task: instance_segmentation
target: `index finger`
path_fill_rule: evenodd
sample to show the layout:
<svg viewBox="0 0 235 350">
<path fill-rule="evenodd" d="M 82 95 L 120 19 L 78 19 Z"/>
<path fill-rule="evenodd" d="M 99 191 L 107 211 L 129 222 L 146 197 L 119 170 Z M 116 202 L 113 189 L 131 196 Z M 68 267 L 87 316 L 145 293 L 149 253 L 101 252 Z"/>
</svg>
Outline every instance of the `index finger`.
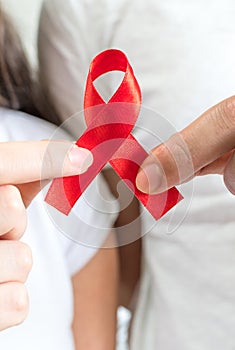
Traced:
<svg viewBox="0 0 235 350">
<path fill-rule="evenodd" d="M 0 143 L 0 185 L 5 184 L 16 184 L 32 182 L 39 180 L 50 179 L 63 176 L 69 176 L 79 174 L 85 172 L 92 162 L 92 155 L 88 150 L 79 147 L 68 141 L 56 141 L 39 141 L 17 142 L 4 142 Z"/>
<path fill-rule="evenodd" d="M 208 110 L 192 123 L 180 132 L 174 135 L 165 143 L 153 149 L 149 157 L 143 163 L 136 179 L 137 187 L 142 191 L 148 193 L 159 193 L 178 184 L 186 181 L 193 177 L 198 171 L 235 147 L 235 97 L 231 97 L 218 104 Z"/>
</svg>

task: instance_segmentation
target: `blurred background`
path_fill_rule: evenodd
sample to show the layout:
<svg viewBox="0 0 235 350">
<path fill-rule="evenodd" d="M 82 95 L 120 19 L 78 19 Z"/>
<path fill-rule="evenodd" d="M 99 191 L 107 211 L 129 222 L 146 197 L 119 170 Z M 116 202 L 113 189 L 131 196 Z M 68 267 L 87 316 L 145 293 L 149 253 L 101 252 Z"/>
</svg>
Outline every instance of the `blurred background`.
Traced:
<svg viewBox="0 0 235 350">
<path fill-rule="evenodd" d="M 36 65 L 36 42 L 38 22 L 42 0 L 0 0 L 1 3 L 14 20 L 15 24 L 21 35 L 23 39 L 23 43 L 30 58 L 32 64 Z"/>
</svg>

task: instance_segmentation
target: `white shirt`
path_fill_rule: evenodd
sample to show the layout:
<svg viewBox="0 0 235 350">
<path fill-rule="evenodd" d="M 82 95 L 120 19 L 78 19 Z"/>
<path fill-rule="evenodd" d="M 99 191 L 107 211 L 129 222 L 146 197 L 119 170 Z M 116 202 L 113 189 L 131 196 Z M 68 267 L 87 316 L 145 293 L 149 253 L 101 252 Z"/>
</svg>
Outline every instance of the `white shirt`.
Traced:
<svg viewBox="0 0 235 350">
<path fill-rule="evenodd" d="M 63 226 L 59 225 L 55 218 L 51 216 L 47 206 L 44 201 L 45 192 L 39 193 L 28 209 L 28 226 L 22 240 L 31 247 L 33 256 L 33 267 L 26 284 L 29 293 L 30 303 L 30 309 L 28 317 L 22 325 L 0 332 L 0 348 L 6 350 L 18 349 L 31 350 L 49 350 L 53 349 L 64 350 L 74 350 L 71 326 L 73 315 L 73 298 L 71 282 L 71 277 L 89 262 L 95 254 L 98 247 L 102 245 L 116 216 L 107 212 L 107 204 L 94 194 L 97 185 L 95 181 L 90 187 L 92 194 L 88 191 L 86 195 L 80 198 L 74 210 L 74 217 L 70 215 L 67 217 L 59 213 L 60 223 L 64 220 Z M 0 134 L 1 142 L 34 140 L 47 139 L 51 137 L 57 128 L 43 120 L 22 113 L 4 109 L 0 109 Z M 85 234 L 93 237 L 89 247 L 80 238 Z M 74 231 L 74 225 L 77 229 L 77 240 L 84 244 L 75 243 L 75 237 L 69 237 L 70 230 Z M 62 139 L 68 139 L 68 135 L 61 131 L 59 133 Z M 114 212 L 115 202 L 111 201 L 109 205 Z M 96 207 L 102 208 L 103 212 L 97 211 Z M 82 215 L 86 217 L 85 221 L 81 219 Z M 110 197 L 106 187 L 106 195 Z M 66 230 L 62 234 L 61 229 Z"/>
<path fill-rule="evenodd" d="M 46 78 L 51 93 L 58 106 L 62 120 L 82 109 L 85 81 L 90 61 L 100 51 L 110 47 L 122 49 L 126 53 L 133 67 L 142 90 L 144 106 L 163 115 L 163 120 L 154 112 L 144 111 L 145 120 L 141 119 L 140 127 L 146 127 L 164 140 L 174 131 L 182 128 L 208 108 L 234 93 L 235 87 L 235 49 L 233 44 L 235 33 L 235 24 L 234 19 L 235 5 L 233 0 L 197 0 L 166 0 L 161 2 L 154 0 L 101 0 L 77 1 L 47 0 L 44 5 L 39 36 L 39 44 L 42 73 Z M 133 350 L 145 349 L 182 350 L 194 349 L 207 350 L 234 350 L 235 305 L 235 199 L 225 188 L 219 176 L 208 176 L 203 178 L 198 178 L 189 184 L 180 188 L 186 199 L 155 225 L 152 218 L 146 212 L 143 216 L 143 233 L 147 233 L 144 240 L 143 269 L 139 300 L 133 326 L 131 345 Z M 137 128 L 135 132 L 138 139 L 149 149 L 155 145 L 157 138 L 152 138 Z M 115 80 L 111 78 L 111 92 Z"/>
</svg>

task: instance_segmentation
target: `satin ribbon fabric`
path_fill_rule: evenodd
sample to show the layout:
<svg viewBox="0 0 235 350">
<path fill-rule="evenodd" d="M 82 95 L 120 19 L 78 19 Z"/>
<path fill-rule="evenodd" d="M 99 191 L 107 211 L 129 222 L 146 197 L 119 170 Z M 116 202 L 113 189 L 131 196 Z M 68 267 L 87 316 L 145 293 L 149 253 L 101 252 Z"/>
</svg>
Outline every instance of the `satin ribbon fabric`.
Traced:
<svg viewBox="0 0 235 350">
<path fill-rule="evenodd" d="M 84 103 L 84 113 L 87 126 L 86 130 L 76 143 L 80 147 L 88 148 L 93 154 L 94 162 L 87 172 L 81 175 L 55 179 L 52 183 L 46 197 L 46 202 L 54 207 L 64 214 L 68 215 L 76 202 L 92 181 L 96 176 L 108 162 L 135 195 L 149 211 L 156 220 L 162 216 L 180 201 L 183 198 L 175 187 L 161 194 L 153 195 L 144 194 L 137 189 L 135 181 L 139 168 L 141 164 L 148 154 L 138 142 L 131 133 L 139 114 L 141 106 L 141 91 L 132 69 L 125 54 L 119 50 L 110 49 L 103 52 L 96 56 L 91 63 L 86 84 Z M 107 104 L 100 95 L 94 85 L 94 81 L 103 74 L 113 71 L 120 71 L 124 72 L 124 77 L 119 87 Z"/>
</svg>

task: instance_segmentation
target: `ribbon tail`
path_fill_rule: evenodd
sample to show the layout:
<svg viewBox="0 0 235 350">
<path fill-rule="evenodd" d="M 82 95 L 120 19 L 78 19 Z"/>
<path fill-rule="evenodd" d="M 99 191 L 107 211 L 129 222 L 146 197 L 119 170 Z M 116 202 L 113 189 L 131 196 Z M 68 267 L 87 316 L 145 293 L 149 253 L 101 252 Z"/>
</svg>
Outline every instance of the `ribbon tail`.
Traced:
<svg viewBox="0 0 235 350">
<path fill-rule="evenodd" d="M 141 164 L 148 155 L 148 154 L 131 133 L 128 138 L 125 140 L 121 146 L 113 156 L 109 163 L 120 177 L 126 184 L 134 194 L 140 201 L 148 210 L 157 221 L 160 218 L 179 202 L 184 198 L 175 187 L 170 189 L 164 193 L 153 195 L 146 194 L 138 190 L 135 183 L 137 174 Z"/>
</svg>

